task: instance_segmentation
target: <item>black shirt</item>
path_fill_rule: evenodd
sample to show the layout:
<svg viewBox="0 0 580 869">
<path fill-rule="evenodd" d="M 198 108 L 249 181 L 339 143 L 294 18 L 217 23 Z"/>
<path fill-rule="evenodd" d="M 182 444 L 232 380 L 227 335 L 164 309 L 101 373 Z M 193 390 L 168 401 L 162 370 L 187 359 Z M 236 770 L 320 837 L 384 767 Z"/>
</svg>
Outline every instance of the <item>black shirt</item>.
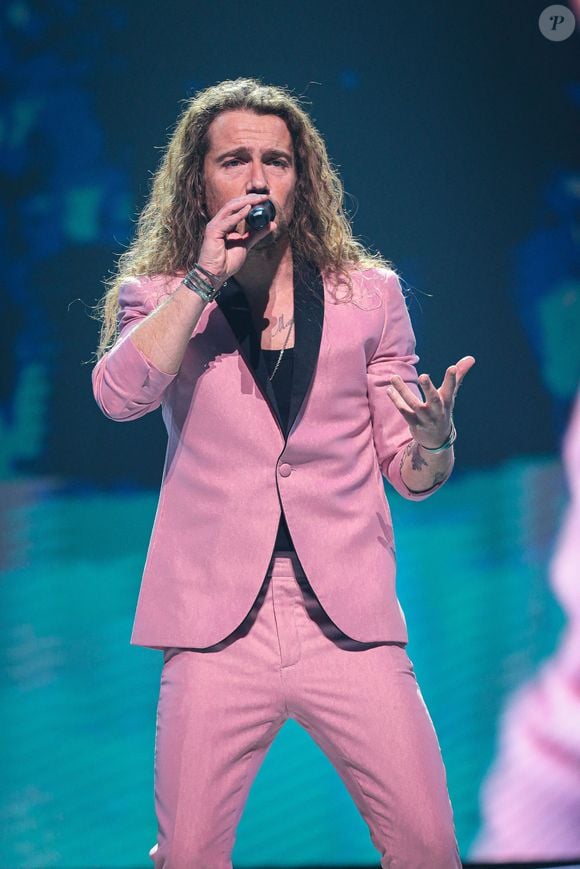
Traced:
<svg viewBox="0 0 580 869">
<path fill-rule="evenodd" d="M 284 433 L 288 435 L 288 419 L 291 393 L 294 355 L 294 348 L 286 348 L 271 383 L 274 390 L 282 421 Z M 275 550 L 295 551 L 283 511 L 281 517 L 275 544 Z M 260 352 L 264 355 L 270 378 L 280 357 L 280 350 L 269 350 L 261 348 Z"/>
<path fill-rule="evenodd" d="M 323 320 L 323 282 L 319 270 L 311 264 L 295 261 L 293 270 L 294 290 L 294 310 L 298 317 L 295 321 L 295 348 L 285 349 L 277 370 L 268 387 L 276 403 L 280 426 L 284 437 L 288 437 L 288 425 L 293 394 L 297 386 L 301 387 L 301 393 L 306 391 L 308 385 L 304 381 L 307 371 L 304 362 L 308 360 L 314 364 L 316 360 L 311 351 L 314 344 L 301 350 L 301 342 L 311 336 L 314 341 L 318 329 L 322 330 Z M 263 392 L 263 372 L 269 372 L 270 378 L 280 356 L 280 350 L 263 350 L 260 345 L 260 334 L 255 326 L 246 294 L 233 276 L 224 284 L 222 298 L 218 302 L 229 322 L 241 346 L 245 348 L 244 357 L 256 376 L 260 370 L 259 384 Z M 274 549 L 295 551 L 282 508 Z M 295 381 L 297 373 L 301 381 L 298 385 Z M 302 321 L 302 328 L 298 328 L 298 321 Z M 302 365 L 294 365 L 295 359 Z"/>
</svg>

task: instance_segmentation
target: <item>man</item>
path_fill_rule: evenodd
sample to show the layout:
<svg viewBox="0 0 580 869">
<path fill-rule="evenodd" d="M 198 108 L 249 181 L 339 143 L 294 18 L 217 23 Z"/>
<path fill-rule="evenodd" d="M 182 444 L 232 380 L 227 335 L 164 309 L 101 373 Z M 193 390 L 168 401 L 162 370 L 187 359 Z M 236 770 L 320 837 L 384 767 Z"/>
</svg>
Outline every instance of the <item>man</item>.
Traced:
<svg viewBox="0 0 580 869">
<path fill-rule="evenodd" d="M 354 240 L 342 207 L 342 185 L 331 167 L 321 138 L 295 98 L 283 89 L 244 78 L 210 87 L 190 101 L 171 138 L 131 248 L 121 257 L 119 271 L 104 300 L 102 342 L 93 376 L 95 399 L 111 419 L 131 420 L 162 406 L 169 442 L 160 496 L 130 642 L 164 650 L 156 733 L 155 786 L 158 838 L 150 854 L 157 869 L 224 869 L 230 867 L 236 829 L 252 782 L 275 735 L 289 716 L 306 728 L 338 770 L 366 822 L 385 867 L 447 869 L 460 866 L 445 775 L 437 739 L 406 651 L 406 624 L 395 593 L 394 540 L 381 472 L 404 497 L 423 499 L 440 487 L 452 472 L 454 430 L 451 415 L 456 389 L 475 360 L 468 356 L 449 368 L 438 390 L 424 374 L 418 382 L 412 330 L 396 273 Z M 249 210 L 271 200 L 276 217 L 258 232 L 247 227 Z"/>
</svg>

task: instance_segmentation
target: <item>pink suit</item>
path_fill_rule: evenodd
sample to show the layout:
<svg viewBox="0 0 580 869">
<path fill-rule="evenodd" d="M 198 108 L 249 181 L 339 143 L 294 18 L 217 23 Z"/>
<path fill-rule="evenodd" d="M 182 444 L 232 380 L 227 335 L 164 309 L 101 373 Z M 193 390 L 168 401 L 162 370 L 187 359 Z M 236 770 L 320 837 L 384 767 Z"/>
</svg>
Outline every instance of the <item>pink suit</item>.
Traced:
<svg viewBox="0 0 580 869">
<path fill-rule="evenodd" d="M 326 278 L 317 303 L 295 297 L 296 361 L 293 402 L 286 444 L 268 397 L 263 394 L 217 301 L 206 305 L 176 376 L 161 372 L 138 351 L 129 337 L 133 329 L 181 279 L 136 279 L 123 285 L 120 296 L 122 333 L 116 346 L 98 362 L 93 372 L 94 394 L 104 414 L 118 421 L 132 420 L 161 406 L 169 438 L 159 502 L 141 586 L 131 643 L 158 648 L 172 646 L 207 647 L 224 638 L 238 626 L 253 604 L 270 561 L 282 504 L 300 562 L 325 611 L 345 634 L 360 641 L 386 640 L 408 642 L 406 623 L 395 592 L 395 546 L 391 519 L 381 472 L 402 496 L 419 500 L 435 491 L 413 495 L 402 482 L 400 468 L 404 450 L 411 438 L 408 426 L 384 390 L 392 376 L 398 373 L 418 395 L 415 340 L 396 273 L 373 269 L 354 273 L 355 298 L 351 304 L 335 303 Z"/>
<path fill-rule="evenodd" d="M 136 348 L 130 337 L 133 328 L 179 285 L 181 277 L 136 278 L 121 286 L 120 339 L 93 369 L 94 396 L 105 414 L 116 421 L 132 420 L 161 406 L 169 438 L 160 496 L 140 591 L 131 643 L 165 650 L 157 723 L 155 800 L 159 824 L 158 845 L 150 853 L 157 869 L 229 869 L 236 827 L 252 780 L 269 745 L 286 718 L 293 717 L 309 730 L 339 771 L 367 822 L 386 867 L 394 869 L 452 869 L 460 865 L 439 745 L 405 650 L 409 635 L 396 594 L 394 536 L 382 475 L 405 497 L 420 500 L 439 488 L 416 494 L 409 491 L 400 476 L 403 453 L 411 438 L 408 426 L 384 390 L 393 374 L 399 374 L 419 396 L 414 334 L 396 273 L 371 268 L 353 273 L 354 299 L 347 304 L 334 301 L 328 276 L 294 283 L 295 363 L 287 438 L 282 431 L 272 388 L 261 369 L 251 370 L 247 337 L 235 333 L 228 316 L 229 285 L 202 312 L 177 375 L 164 374 Z M 291 559 L 273 550 L 282 504 L 296 550 Z"/>
</svg>

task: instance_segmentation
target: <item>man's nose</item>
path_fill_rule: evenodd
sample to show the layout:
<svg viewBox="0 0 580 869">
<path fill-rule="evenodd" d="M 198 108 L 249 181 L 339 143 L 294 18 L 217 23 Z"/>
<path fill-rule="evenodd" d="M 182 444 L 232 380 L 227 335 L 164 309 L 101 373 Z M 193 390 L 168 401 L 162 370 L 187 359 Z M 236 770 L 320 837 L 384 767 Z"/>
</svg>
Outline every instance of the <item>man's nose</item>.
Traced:
<svg viewBox="0 0 580 869">
<path fill-rule="evenodd" d="M 269 193 L 269 185 L 264 171 L 264 167 L 261 161 L 256 161 L 251 164 L 251 168 L 247 182 L 246 189 L 246 193 Z"/>
</svg>

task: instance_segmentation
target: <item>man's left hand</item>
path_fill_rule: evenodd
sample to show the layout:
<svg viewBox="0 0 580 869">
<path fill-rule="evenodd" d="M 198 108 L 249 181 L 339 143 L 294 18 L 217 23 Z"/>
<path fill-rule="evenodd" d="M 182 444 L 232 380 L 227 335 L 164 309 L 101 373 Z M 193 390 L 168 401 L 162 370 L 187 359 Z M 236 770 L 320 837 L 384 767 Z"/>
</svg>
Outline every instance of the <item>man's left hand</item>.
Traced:
<svg viewBox="0 0 580 869">
<path fill-rule="evenodd" d="M 413 437 L 417 443 L 428 448 L 436 449 L 446 441 L 451 431 L 451 420 L 456 394 L 466 374 L 475 363 L 475 357 L 466 356 L 447 368 L 441 387 L 437 390 L 427 374 L 420 374 L 419 381 L 425 399 L 422 403 L 405 383 L 399 375 L 393 377 L 387 391 L 391 399 L 407 422 Z"/>
</svg>

